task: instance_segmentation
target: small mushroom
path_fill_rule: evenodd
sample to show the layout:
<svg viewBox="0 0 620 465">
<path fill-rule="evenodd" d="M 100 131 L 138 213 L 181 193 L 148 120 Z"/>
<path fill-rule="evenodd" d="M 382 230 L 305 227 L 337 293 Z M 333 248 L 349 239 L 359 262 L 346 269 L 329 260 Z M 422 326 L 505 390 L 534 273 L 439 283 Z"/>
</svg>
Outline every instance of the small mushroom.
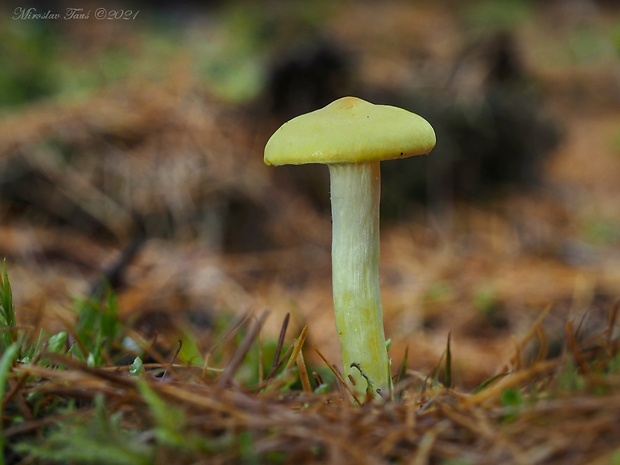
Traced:
<svg viewBox="0 0 620 465">
<path fill-rule="evenodd" d="M 320 109 L 297 117 L 283 124 L 271 137 L 265 147 L 264 160 L 267 165 L 274 165 L 320 163 L 328 165 L 330 173 L 332 220 L 332 281 L 336 328 L 340 338 L 345 379 L 350 381 L 354 392 L 372 397 L 386 396 L 391 388 L 390 363 L 388 357 L 383 325 L 383 315 L 379 284 L 379 231 L 380 161 L 425 154 L 431 151 L 436 141 L 434 130 L 426 120 L 415 114 L 393 106 L 375 105 L 355 97 L 343 97 Z"/>
</svg>

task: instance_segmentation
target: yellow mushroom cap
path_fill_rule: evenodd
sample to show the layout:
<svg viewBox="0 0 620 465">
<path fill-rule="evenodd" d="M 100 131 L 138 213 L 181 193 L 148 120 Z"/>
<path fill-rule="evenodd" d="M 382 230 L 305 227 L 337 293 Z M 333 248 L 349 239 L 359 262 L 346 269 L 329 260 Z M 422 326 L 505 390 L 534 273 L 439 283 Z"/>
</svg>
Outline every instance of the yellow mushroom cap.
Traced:
<svg viewBox="0 0 620 465">
<path fill-rule="evenodd" d="M 435 132 L 429 123 L 420 116 L 400 108 L 384 105 L 376 105 L 355 97 L 343 97 L 318 110 L 296 117 L 282 125 L 271 137 L 265 147 L 264 160 L 267 165 L 275 165 L 319 163 L 325 164 L 369 162 L 393 159 L 425 154 L 431 151 L 436 142 Z"/>
</svg>

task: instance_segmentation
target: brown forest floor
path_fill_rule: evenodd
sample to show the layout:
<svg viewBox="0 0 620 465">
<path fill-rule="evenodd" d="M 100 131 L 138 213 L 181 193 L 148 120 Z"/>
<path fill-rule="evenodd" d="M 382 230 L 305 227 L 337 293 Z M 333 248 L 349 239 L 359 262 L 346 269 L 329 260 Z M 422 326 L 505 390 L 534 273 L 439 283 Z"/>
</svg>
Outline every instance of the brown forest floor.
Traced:
<svg viewBox="0 0 620 465">
<path fill-rule="evenodd" d="M 254 103 L 229 103 L 194 73 L 192 51 L 178 52 L 160 77 L 140 69 L 83 97 L 42 101 L 6 113 L 0 120 L 0 166 L 29 167 L 34 187 L 13 186 L 9 197 L 27 196 L 27 207 L 2 198 L 0 205 L 0 257 L 6 257 L 20 323 L 57 331 L 73 320 L 73 298 L 82 297 L 127 248 L 133 238 L 131 210 L 145 218 L 148 239 L 125 270 L 117 292 L 123 319 L 137 330 L 175 340 L 182 328 L 208 332 L 208 321 L 227 313 L 270 311 L 261 338 L 276 338 L 285 314 L 291 313 L 290 334 L 298 334 L 305 325 L 309 327 L 307 347 L 317 346 L 329 361 L 339 361 L 331 304 L 329 218 L 293 185 L 290 177 L 262 164 L 262 150 L 269 135 L 284 120 L 258 112 Z M 560 127 L 562 141 L 543 161 L 540 186 L 502 189 L 483 201 L 455 200 L 436 213 L 431 207 L 408 203 L 400 221 L 386 221 L 382 229 L 381 262 L 386 334 L 391 337 L 393 366 L 398 366 L 408 347 L 410 371 L 427 375 L 440 360 L 450 333 L 454 387 L 466 391 L 515 363 L 514 352 L 523 349 L 523 360 L 535 355 L 534 345 L 520 346 L 541 314 L 548 313 L 536 338 L 562 342 L 567 320 L 581 327 L 586 335 L 603 331 L 620 296 L 620 90 L 618 51 L 605 41 L 619 25 L 620 15 L 610 5 L 585 11 L 550 2 L 529 9 L 527 18 L 510 23 L 524 66 L 544 102 L 544 111 Z M 356 88 L 430 88 L 431 98 L 447 91 L 416 80 L 434 79 L 447 64 L 463 60 L 466 75 L 449 89 L 454 106 L 475 97 L 481 83 L 477 53 L 464 52 L 480 35 L 449 2 L 423 3 L 416 7 L 397 2 L 376 5 L 366 2 L 332 8 L 322 25 L 336 42 L 356 54 Z M 540 463 L 549 457 L 540 443 L 504 445 L 493 434 L 493 414 L 484 409 L 484 399 L 473 399 L 469 408 L 456 400 L 441 407 L 453 423 L 426 419 L 430 427 L 417 423 L 410 438 L 381 438 L 382 447 L 394 451 L 411 441 L 440 439 L 438 457 L 453 457 L 454 442 L 440 442 L 445 429 L 458 423 L 467 435 L 481 435 L 477 451 L 489 444 L 514 453 L 504 463 Z M 115 23 L 98 34 L 117 34 L 115 45 L 139 48 L 140 36 Z M 365 419 L 385 426 L 401 414 L 413 423 L 414 415 L 391 406 Z M 564 431 L 547 440 L 559 448 L 581 429 L 562 418 Z M 579 28 L 592 32 L 590 49 L 582 56 L 573 33 Z M 367 436 L 370 426 L 358 423 L 359 431 L 333 432 L 341 441 Z M 197 40 L 222 40 L 222 29 L 197 28 Z M 603 406 L 595 399 L 574 400 L 571 408 L 595 411 Z M 313 420 L 339 415 L 323 406 L 313 406 Z M 536 410 L 530 424 L 542 434 L 545 412 Z M 80 38 L 96 36 L 96 32 L 74 26 L 70 33 Z M 317 365 L 322 361 L 308 348 L 305 361 Z M 517 422 L 507 436 L 517 435 L 526 423 Z M 424 58 L 411 67 L 402 64 L 411 56 Z M 88 212 L 88 220 L 74 219 L 77 209 Z M 344 447 L 344 457 L 356 457 L 356 449 Z M 617 392 L 608 402 L 617 413 Z M 294 420 L 280 416 L 283 426 Z M 476 463 L 478 455 L 462 456 Z M 545 408 L 557 413 L 552 402 Z M 607 443 L 619 447 L 617 438 Z"/>
</svg>

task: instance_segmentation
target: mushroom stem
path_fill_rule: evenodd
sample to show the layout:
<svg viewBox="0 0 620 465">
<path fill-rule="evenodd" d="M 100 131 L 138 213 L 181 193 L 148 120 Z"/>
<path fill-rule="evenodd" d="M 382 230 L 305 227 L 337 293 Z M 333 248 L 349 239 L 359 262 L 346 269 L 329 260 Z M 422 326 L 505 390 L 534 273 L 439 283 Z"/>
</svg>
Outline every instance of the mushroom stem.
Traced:
<svg viewBox="0 0 620 465">
<path fill-rule="evenodd" d="M 330 164 L 332 220 L 332 280 L 336 327 L 340 338 L 345 379 L 352 379 L 355 392 L 364 394 L 368 391 L 374 397 L 378 394 L 387 395 L 390 385 L 390 370 L 383 325 L 383 316 L 379 284 L 379 212 L 380 190 L 380 165 L 378 161 L 361 163 Z"/>
</svg>

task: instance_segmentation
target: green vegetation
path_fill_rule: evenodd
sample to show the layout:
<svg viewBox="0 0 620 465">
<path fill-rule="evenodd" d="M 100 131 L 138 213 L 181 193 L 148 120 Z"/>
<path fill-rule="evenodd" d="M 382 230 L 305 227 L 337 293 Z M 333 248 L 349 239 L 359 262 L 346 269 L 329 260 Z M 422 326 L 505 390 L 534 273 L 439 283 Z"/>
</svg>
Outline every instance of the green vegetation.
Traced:
<svg viewBox="0 0 620 465">
<path fill-rule="evenodd" d="M 12 21 L 3 20 L 3 25 L 0 29 L 0 41 L 4 55 L 3 65 L 0 69 L 0 106 L 23 104 L 31 100 L 49 96 L 58 90 L 59 83 L 54 69 L 59 51 L 58 43 L 51 27 L 43 21 L 34 21 L 23 24 Z"/>
<path fill-rule="evenodd" d="M 0 277 L 0 327 L 2 330 L 0 333 L 0 342 L 3 352 L 7 351 L 12 345 L 16 343 L 17 337 L 17 327 L 15 311 L 13 306 L 12 291 L 8 277 L 6 259 L 3 263 L 3 268 Z"/>
<path fill-rule="evenodd" d="M 501 0 L 497 1 L 489 0 L 484 0 L 472 5 L 468 5 L 463 14 L 466 21 L 474 30 L 479 30 L 486 33 L 490 29 L 495 31 L 502 30 L 506 30 L 532 17 L 533 11 L 531 2 L 527 0 Z"/>
</svg>

